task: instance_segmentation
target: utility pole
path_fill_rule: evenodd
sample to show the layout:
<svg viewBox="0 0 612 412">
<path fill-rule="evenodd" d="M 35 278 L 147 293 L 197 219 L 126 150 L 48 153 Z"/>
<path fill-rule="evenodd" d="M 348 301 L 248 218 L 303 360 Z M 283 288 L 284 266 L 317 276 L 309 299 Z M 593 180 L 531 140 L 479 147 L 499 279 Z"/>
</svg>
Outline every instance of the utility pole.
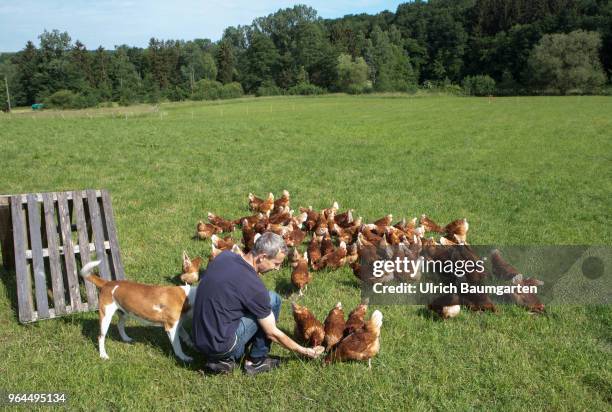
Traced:
<svg viewBox="0 0 612 412">
<path fill-rule="evenodd" d="M 11 110 L 11 107 L 9 90 L 7 76 L 5 75 L 4 77 L 6 90 L 7 102 L 8 112 L 12 111 Z"/>
</svg>

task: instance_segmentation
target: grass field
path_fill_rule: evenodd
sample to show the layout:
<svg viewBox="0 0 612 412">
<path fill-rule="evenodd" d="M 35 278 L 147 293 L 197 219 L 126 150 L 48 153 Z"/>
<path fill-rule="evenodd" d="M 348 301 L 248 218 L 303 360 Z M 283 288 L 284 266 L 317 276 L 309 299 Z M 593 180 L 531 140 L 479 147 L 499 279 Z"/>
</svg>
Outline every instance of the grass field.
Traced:
<svg viewBox="0 0 612 412">
<path fill-rule="evenodd" d="M 220 103 L 163 105 L 158 108 L 126 108 L 122 113 L 105 111 L 0 115 L 0 193 L 19 193 L 105 187 L 111 191 L 124 263 L 129 279 L 163 284 L 179 272 L 181 250 L 208 256 L 211 242 L 191 240 L 196 220 L 205 219 L 207 210 L 230 218 L 245 215 L 248 191 L 260 194 L 290 190 L 293 206 L 327 207 L 334 200 L 370 221 L 387 213 L 409 217 L 425 213 L 443 222 L 466 216 L 470 222 L 470 239 L 473 244 L 612 244 L 610 194 L 612 190 L 612 97 L 475 98 L 374 96 L 329 96 L 325 97 L 245 99 Z M 273 353 L 286 359 L 286 365 L 276 372 L 250 379 L 238 371 L 230 376 L 203 377 L 197 371 L 203 360 L 197 353 L 194 366 L 186 366 L 174 359 L 164 331 L 130 322 L 127 331 L 136 341 L 130 345 L 121 342 L 114 321 L 106 345 L 110 361 L 97 358 L 98 314 L 88 313 L 22 326 L 16 320 L 14 276 L 0 269 L 0 391 L 67 391 L 71 409 L 100 410 L 239 409 L 400 410 L 612 410 L 612 310 L 608 307 L 550 307 L 548 316 L 531 316 L 517 307 L 502 307 L 499 315 L 466 313 L 447 323 L 434 320 L 420 307 L 378 306 L 384 315 L 380 353 L 369 372 L 365 363 L 349 363 L 323 367 L 320 361 L 305 361 L 274 345 Z M 359 287 L 349 270 L 316 273 L 303 301 L 321 319 L 339 299 L 349 309 L 359 301 Z M 264 276 L 266 285 L 286 296 L 290 293 L 288 268 Z M 281 311 L 280 328 L 291 332 L 294 324 L 287 301 Z"/>
</svg>

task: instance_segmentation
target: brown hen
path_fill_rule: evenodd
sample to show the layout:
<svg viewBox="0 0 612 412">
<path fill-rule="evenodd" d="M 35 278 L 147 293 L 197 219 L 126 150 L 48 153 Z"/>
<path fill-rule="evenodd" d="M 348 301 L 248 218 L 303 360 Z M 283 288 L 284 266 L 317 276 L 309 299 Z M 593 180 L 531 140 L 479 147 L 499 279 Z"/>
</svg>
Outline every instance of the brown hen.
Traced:
<svg viewBox="0 0 612 412">
<path fill-rule="evenodd" d="M 364 320 L 368 307 L 368 299 L 365 299 L 356 307 L 350 312 L 348 319 L 346 323 L 344 331 L 344 335 L 346 336 L 356 331 L 362 329 L 365 323 Z"/>
<path fill-rule="evenodd" d="M 363 329 L 354 332 L 342 339 L 330 353 L 326 356 L 325 361 L 326 364 L 337 361 L 356 360 L 368 360 L 368 368 L 371 368 L 371 359 L 379 353 L 380 347 L 380 332 L 382 325 L 382 321 L 383 317 L 381 311 L 377 310 L 373 312 L 369 321 L 364 325 Z"/>
<path fill-rule="evenodd" d="M 324 323 L 324 328 L 325 336 L 324 341 L 327 352 L 338 343 L 342 339 L 345 326 L 344 312 L 342 308 L 341 302 L 338 302 L 334 308 L 329 313 Z"/>
<path fill-rule="evenodd" d="M 199 270 L 203 259 L 199 256 L 192 260 L 189 257 L 185 250 L 182 257 L 182 272 L 179 277 L 182 282 L 188 284 L 192 284 L 196 283 L 199 279 Z"/>
<path fill-rule="evenodd" d="M 292 303 L 293 314 L 295 322 L 294 334 L 297 339 L 307 343 L 312 347 L 320 346 L 323 342 L 325 333 L 323 326 L 320 321 L 318 321 L 312 312 L 304 306 L 301 306 L 296 303 Z"/>
<path fill-rule="evenodd" d="M 220 227 L 224 232 L 231 232 L 234 230 L 235 226 L 233 221 L 224 219 L 210 212 L 208 212 L 208 218 L 209 222 L 216 226 Z"/>
<path fill-rule="evenodd" d="M 302 296 L 304 291 L 306 291 L 307 285 L 311 280 L 311 276 L 308 269 L 308 254 L 309 253 L 305 252 L 303 257 L 299 257 L 299 252 L 295 251 L 298 257 L 291 275 L 291 281 L 294 286 L 299 289 L 299 296 Z"/>
<path fill-rule="evenodd" d="M 196 237 L 202 240 L 210 238 L 214 234 L 222 233 L 222 229 L 214 224 L 206 223 L 199 221 L 196 228 Z"/>
</svg>

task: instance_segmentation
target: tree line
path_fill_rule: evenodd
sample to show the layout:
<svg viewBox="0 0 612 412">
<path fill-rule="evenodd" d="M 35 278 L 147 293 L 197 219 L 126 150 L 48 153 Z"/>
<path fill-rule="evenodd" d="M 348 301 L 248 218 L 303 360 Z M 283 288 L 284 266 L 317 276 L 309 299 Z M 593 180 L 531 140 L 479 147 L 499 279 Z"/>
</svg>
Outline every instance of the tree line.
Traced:
<svg viewBox="0 0 612 412">
<path fill-rule="evenodd" d="M 229 98 L 243 95 L 314 94 L 339 91 L 355 93 L 398 91 L 411 92 L 418 87 L 473 94 L 601 93 L 612 72 L 612 2 L 597 0 L 431 0 L 400 4 L 395 13 L 387 11 L 374 15 L 363 14 L 323 20 L 312 7 L 299 5 L 257 18 L 249 25 L 226 28 L 220 40 L 198 39 L 188 41 L 151 39 L 146 49 L 122 45 L 106 51 L 102 46 L 90 51 L 80 40 L 73 42 L 68 33 L 55 30 L 42 32 L 37 46 L 30 40 L 20 52 L 0 54 L 0 68 L 12 105 L 28 105 L 38 102 L 67 107 L 85 107 L 112 102 L 125 103 Z"/>
</svg>

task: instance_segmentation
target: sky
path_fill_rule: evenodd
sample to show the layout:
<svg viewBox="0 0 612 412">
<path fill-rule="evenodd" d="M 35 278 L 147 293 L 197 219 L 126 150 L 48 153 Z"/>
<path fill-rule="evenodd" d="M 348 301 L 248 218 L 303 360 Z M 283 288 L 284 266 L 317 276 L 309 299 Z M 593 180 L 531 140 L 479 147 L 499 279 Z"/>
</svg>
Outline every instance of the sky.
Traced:
<svg viewBox="0 0 612 412">
<path fill-rule="evenodd" d="M 107 49 L 113 49 L 115 45 L 126 44 L 131 46 L 146 47 L 150 38 L 191 40 L 197 38 L 208 38 L 214 41 L 219 40 L 225 27 L 250 24 L 254 18 L 268 15 L 282 8 L 291 7 L 295 4 L 305 4 L 317 10 L 320 17 L 333 18 L 362 13 L 374 14 L 386 10 L 395 12 L 398 5 L 407 1 L 377 0 L 312 0 L 308 1 L 244 0 L 40 0 L 0 0 L 0 52 L 11 52 L 23 49 L 27 41 L 31 40 L 38 46 L 38 36 L 45 30 L 57 29 L 68 32 L 73 41 L 80 40 L 89 49 L 94 49 L 101 45 Z"/>
</svg>

